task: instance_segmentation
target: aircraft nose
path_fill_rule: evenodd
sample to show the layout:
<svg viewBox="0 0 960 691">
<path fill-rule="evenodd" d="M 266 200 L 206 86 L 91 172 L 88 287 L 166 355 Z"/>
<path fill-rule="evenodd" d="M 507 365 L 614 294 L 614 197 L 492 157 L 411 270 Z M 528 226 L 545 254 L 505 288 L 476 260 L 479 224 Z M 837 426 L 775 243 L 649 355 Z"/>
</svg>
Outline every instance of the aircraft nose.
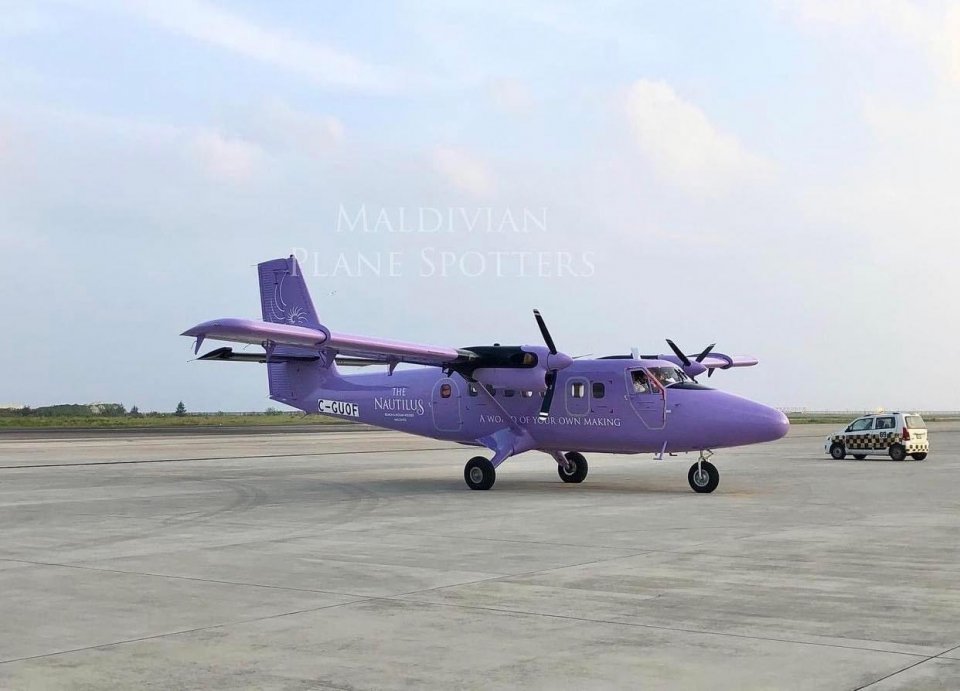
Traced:
<svg viewBox="0 0 960 691">
<path fill-rule="evenodd" d="M 789 418 L 781 411 L 772 408 L 769 410 L 773 411 L 773 415 L 771 417 L 771 429 L 774 435 L 775 433 L 774 439 L 779 439 L 784 437 L 788 433 L 790 426 Z"/>
<path fill-rule="evenodd" d="M 726 393 L 725 406 L 727 413 L 726 419 L 732 445 L 751 444 L 772 441 L 779 439 L 786 435 L 789 429 L 789 421 L 782 412 L 774 408 Z"/>
<path fill-rule="evenodd" d="M 782 411 L 764 405 L 756 404 L 756 410 L 752 416 L 752 425 L 757 437 L 757 441 L 773 441 L 781 438 L 785 436 L 789 430 L 790 424 L 788 419 Z"/>
</svg>

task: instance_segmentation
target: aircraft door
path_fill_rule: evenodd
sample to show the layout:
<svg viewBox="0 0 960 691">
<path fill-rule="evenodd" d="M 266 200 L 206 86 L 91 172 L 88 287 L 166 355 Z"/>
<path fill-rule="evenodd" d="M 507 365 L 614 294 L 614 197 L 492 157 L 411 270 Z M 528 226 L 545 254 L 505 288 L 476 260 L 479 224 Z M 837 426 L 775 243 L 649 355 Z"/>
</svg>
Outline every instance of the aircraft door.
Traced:
<svg viewBox="0 0 960 691">
<path fill-rule="evenodd" d="M 457 382 L 450 378 L 441 378 L 435 385 L 432 392 L 431 405 L 434 424 L 438 431 L 459 431 L 462 426 L 461 403 L 461 392 Z"/>
<path fill-rule="evenodd" d="M 666 393 L 662 385 L 642 368 L 625 371 L 627 391 L 626 397 L 635 412 L 648 429 L 662 429 L 666 422 Z"/>
</svg>

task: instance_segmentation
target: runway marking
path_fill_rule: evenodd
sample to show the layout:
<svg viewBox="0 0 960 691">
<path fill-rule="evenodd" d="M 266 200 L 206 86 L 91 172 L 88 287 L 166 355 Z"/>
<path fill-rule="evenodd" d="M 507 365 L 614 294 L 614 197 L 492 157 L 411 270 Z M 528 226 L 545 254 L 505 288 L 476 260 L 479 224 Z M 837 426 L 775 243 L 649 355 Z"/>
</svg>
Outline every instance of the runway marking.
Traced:
<svg viewBox="0 0 960 691">
<path fill-rule="evenodd" d="M 953 658 L 946 658 L 944 656 L 956 650 L 960 649 L 960 644 L 942 652 L 924 659 L 895 671 L 865 685 L 856 688 L 854 691 L 861 691 L 888 679 L 932 660 L 939 659 L 953 660 Z"/>
</svg>

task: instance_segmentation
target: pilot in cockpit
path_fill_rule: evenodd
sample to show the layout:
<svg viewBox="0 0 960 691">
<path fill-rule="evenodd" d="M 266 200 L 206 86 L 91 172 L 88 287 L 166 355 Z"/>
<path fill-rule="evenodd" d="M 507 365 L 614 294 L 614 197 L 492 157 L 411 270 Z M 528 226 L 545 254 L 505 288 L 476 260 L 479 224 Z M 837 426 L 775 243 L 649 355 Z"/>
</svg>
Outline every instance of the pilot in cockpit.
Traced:
<svg viewBox="0 0 960 691">
<path fill-rule="evenodd" d="M 632 373 L 633 393 L 650 393 L 650 385 L 646 373 L 642 370 L 634 370 Z"/>
</svg>

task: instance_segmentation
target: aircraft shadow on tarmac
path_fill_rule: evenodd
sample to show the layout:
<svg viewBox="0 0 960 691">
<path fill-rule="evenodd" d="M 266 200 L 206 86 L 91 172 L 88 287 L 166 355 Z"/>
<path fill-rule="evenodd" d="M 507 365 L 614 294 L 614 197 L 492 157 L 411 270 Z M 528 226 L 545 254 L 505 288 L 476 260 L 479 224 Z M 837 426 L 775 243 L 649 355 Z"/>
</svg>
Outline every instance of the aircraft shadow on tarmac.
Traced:
<svg viewBox="0 0 960 691">
<path fill-rule="evenodd" d="M 501 479 L 491 494 L 541 494 L 556 493 L 560 496 L 568 497 L 574 494 L 584 496 L 600 494 L 618 494 L 634 496 L 647 494 L 697 496 L 682 481 L 672 484 L 667 484 L 661 481 L 611 480 L 586 481 L 581 484 L 569 485 L 559 481 L 512 478 L 508 476 Z M 393 478 L 389 480 L 366 480 L 362 483 L 364 488 L 378 495 L 405 495 L 414 494 L 433 495 L 439 493 L 467 494 L 471 492 L 458 476 L 448 478 Z"/>
</svg>

